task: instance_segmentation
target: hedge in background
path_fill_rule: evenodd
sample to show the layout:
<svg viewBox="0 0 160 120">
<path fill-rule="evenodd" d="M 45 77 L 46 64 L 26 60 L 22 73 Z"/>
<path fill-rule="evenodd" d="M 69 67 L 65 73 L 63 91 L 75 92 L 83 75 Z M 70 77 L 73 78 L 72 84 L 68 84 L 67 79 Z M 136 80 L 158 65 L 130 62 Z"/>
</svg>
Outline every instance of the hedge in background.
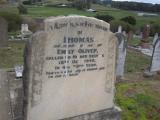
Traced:
<svg viewBox="0 0 160 120">
<path fill-rule="evenodd" d="M 132 25 L 136 25 L 136 19 L 132 16 L 128 16 L 121 19 L 121 20 L 128 23 Z"/>
<path fill-rule="evenodd" d="M 5 18 L 8 23 L 8 30 L 9 32 L 18 30 L 20 28 L 22 21 L 22 19 L 20 15 L 15 13 L 4 12 L 0 12 L 0 16 L 4 18 L 4 20 Z"/>
<path fill-rule="evenodd" d="M 113 32 L 117 32 L 118 30 L 118 28 L 121 24 L 123 31 L 126 31 L 128 33 L 130 31 L 134 31 L 134 27 L 128 23 L 127 23 L 123 21 L 118 20 L 114 20 L 110 22 L 111 28 L 112 33 Z"/>
<path fill-rule="evenodd" d="M 113 18 L 115 17 L 108 15 L 101 15 L 97 14 L 95 17 L 99 19 L 104 21 L 109 22 L 115 19 Z"/>
</svg>

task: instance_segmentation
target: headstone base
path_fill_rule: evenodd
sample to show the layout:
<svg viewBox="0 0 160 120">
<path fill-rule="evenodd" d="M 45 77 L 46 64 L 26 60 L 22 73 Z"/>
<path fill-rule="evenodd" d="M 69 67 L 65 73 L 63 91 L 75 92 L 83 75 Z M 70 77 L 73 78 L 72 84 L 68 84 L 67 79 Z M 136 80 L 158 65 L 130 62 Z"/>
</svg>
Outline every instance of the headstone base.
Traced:
<svg viewBox="0 0 160 120">
<path fill-rule="evenodd" d="M 107 109 L 100 111 L 95 112 L 86 114 L 73 117 L 69 118 L 61 119 L 64 120 L 121 120 L 121 113 L 122 111 L 119 107 L 115 106 L 115 107 L 108 109 Z"/>
</svg>

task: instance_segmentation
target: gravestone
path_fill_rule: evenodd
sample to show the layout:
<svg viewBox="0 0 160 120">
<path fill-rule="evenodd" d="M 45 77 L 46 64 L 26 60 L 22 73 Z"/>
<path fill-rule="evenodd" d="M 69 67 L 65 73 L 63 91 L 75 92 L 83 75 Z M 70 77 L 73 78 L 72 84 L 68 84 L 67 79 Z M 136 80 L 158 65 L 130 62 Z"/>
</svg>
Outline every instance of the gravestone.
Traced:
<svg viewBox="0 0 160 120">
<path fill-rule="evenodd" d="M 28 32 L 29 31 L 28 26 L 28 24 L 21 24 L 21 33 Z"/>
<path fill-rule="evenodd" d="M 133 31 L 129 31 L 127 34 L 127 41 L 132 40 L 133 39 L 133 35 L 134 35 Z"/>
<path fill-rule="evenodd" d="M 144 42 L 148 42 L 148 40 L 150 32 L 150 25 L 145 25 L 145 26 L 142 33 L 142 41 Z"/>
<path fill-rule="evenodd" d="M 8 43 L 8 24 L 4 18 L 0 17 L 0 47 L 6 47 Z"/>
<path fill-rule="evenodd" d="M 122 26 L 119 26 L 118 29 L 118 33 L 122 33 Z"/>
<path fill-rule="evenodd" d="M 127 36 L 126 31 L 124 31 L 122 32 L 125 37 Z"/>
<path fill-rule="evenodd" d="M 155 43 L 153 52 L 152 59 L 151 63 L 150 72 L 156 72 L 160 71 L 160 39 L 159 37 Z"/>
<path fill-rule="evenodd" d="M 150 25 L 145 25 L 143 30 L 142 34 L 141 47 L 144 48 L 150 48 L 149 38 L 150 30 Z"/>
<path fill-rule="evenodd" d="M 70 16 L 66 17 L 48 18 L 45 22 L 45 31 L 35 33 L 32 38 L 28 43 L 25 54 L 24 79 L 25 97 L 24 112 L 25 120 L 57 120 L 61 119 L 70 120 L 101 120 L 104 118 L 112 120 L 116 120 L 120 119 L 120 110 L 114 107 L 114 89 L 115 71 L 116 47 L 117 43 L 116 38 L 113 33 L 110 32 L 110 28 L 109 24 L 103 21 L 92 18 L 80 16 Z"/>
<path fill-rule="evenodd" d="M 21 32 L 22 34 L 25 30 L 25 24 L 21 24 Z"/>
<path fill-rule="evenodd" d="M 28 24 L 25 24 L 25 31 L 29 31 L 28 26 Z"/>
<path fill-rule="evenodd" d="M 15 65 L 14 67 L 16 75 L 17 78 L 21 78 L 22 77 L 23 69 L 23 65 Z"/>
<path fill-rule="evenodd" d="M 21 39 L 24 40 L 28 40 L 32 34 L 32 33 L 28 28 L 28 24 L 22 24 L 21 27 Z"/>
<path fill-rule="evenodd" d="M 158 38 L 158 33 L 155 33 L 152 45 L 156 45 L 155 44 Z"/>
<path fill-rule="evenodd" d="M 127 48 L 126 40 L 126 36 L 125 36 L 121 33 L 117 33 L 116 35 L 118 39 L 119 44 L 118 49 L 117 63 L 116 72 L 116 76 L 118 77 L 122 77 L 124 74 L 124 69 L 126 54 L 126 46 Z"/>
</svg>

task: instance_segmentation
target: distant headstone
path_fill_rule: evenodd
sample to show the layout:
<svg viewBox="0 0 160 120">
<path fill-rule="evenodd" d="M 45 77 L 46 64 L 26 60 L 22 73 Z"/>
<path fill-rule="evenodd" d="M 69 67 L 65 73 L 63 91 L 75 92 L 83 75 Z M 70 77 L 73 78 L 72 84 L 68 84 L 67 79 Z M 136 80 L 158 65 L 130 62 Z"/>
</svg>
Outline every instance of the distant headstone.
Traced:
<svg viewBox="0 0 160 120">
<path fill-rule="evenodd" d="M 122 26 L 119 26 L 118 29 L 118 33 L 122 33 Z"/>
<path fill-rule="evenodd" d="M 115 76 L 116 42 L 116 38 L 113 33 L 110 32 L 109 24 L 100 20 L 93 18 L 78 16 L 71 16 L 67 17 L 59 17 L 45 20 L 45 31 L 39 32 L 33 35 L 32 40 L 30 40 L 26 48 L 25 61 L 24 71 L 25 99 L 26 97 L 25 106 L 25 120 L 54 120 L 63 119 L 70 120 L 74 119 L 81 120 L 101 120 L 105 118 L 107 119 L 118 120 L 119 112 L 114 109 L 114 82 Z"/>
<path fill-rule="evenodd" d="M 0 47 L 6 47 L 8 43 L 8 23 L 7 22 L 4 18 L 0 17 Z"/>
<path fill-rule="evenodd" d="M 150 70 L 151 72 L 155 72 L 160 71 L 160 39 L 159 37 L 155 43 L 154 48 L 154 49 L 152 57 L 151 65 Z"/>
<path fill-rule="evenodd" d="M 21 33 L 28 32 L 29 31 L 28 26 L 28 24 L 21 24 Z"/>
<path fill-rule="evenodd" d="M 148 42 L 148 38 L 150 33 L 150 25 L 145 25 L 145 26 L 142 33 L 142 41 L 147 42 Z"/>
<path fill-rule="evenodd" d="M 21 65 L 22 66 L 17 65 L 14 67 L 16 75 L 17 78 L 21 78 L 23 73 L 23 66 Z"/>
<path fill-rule="evenodd" d="M 156 45 L 155 44 L 158 38 L 158 34 L 157 32 L 154 36 L 153 42 L 152 45 Z"/>
<path fill-rule="evenodd" d="M 126 37 L 127 36 L 126 31 L 123 31 L 122 34 Z"/>
<path fill-rule="evenodd" d="M 22 34 L 25 30 L 25 24 L 21 24 L 21 32 Z"/>
<path fill-rule="evenodd" d="M 124 74 L 124 69 L 126 54 L 126 37 L 121 33 L 117 33 L 116 35 L 118 39 L 119 44 L 118 49 L 117 65 L 116 70 L 116 76 L 118 76 L 122 77 Z"/>
<path fill-rule="evenodd" d="M 133 35 L 134 35 L 133 31 L 129 31 L 127 37 L 127 39 L 128 41 L 133 39 Z"/>
<path fill-rule="evenodd" d="M 29 31 L 28 26 L 28 24 L 24 24 L 26 25 L 23 27 L 25 27 L 25 31 Z"/>
<path fill-rule="evenodd" d="M 21 27 L 21 39 L 24 40 L 28 40 L 32 34 L 32 33 L 28 28 L 28 24 L 22 24 Z"/>
<path fill-rule="evenodd" d="M 143 30 L 142 34 L 141 47 L 146 49 L 150 48 L 149 38 L 150 32 L 150 25 L 145 25 Z"/>
</svg>

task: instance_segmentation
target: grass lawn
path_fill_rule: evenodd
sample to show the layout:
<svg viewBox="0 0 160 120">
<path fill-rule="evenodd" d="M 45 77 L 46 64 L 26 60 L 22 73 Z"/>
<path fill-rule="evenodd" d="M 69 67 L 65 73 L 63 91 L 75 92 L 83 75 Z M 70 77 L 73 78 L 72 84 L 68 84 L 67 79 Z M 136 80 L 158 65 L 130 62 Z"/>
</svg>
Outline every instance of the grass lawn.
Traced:
<svg viewBox="0 0 160 120">
<path fill-rule="evenodd" d="M 88 12 L 80 10 L 79 10 L 72 8 L 64 8 L 48 7 L 41 6 L 41 7 L 32 6 L 28 6 L 28 15 L 26 16 L 35 17 L 43 17 L 56 16 L 63 15 L 67 16 L 65 15 L 70 15 L 74 14 L 79 15 L 89 16 L 93 16 L 96 14 L 94 13 Z"/>
<path fill-rule="evenodd" d="M 115 100 L 117 105 L 121 107 L 123 111 L 122 114 L 122 120 L 160 120 L 160 75 L 150 78 L 144 78 L 143 75 L 143 71 L 150 66 L 150 57 L 148 57 L 132 50 L 128 50 L 127 53 L 126 63 L 125 68 L 125 72 L 124 81 L 122 82 L 116 83 L 116 95 Z M 25 42 L 9 42 L 9 46 L 6 48 L 0 48 L 0 68 L 10 68 L 14 66 L 16 64 L 23 64 L 23 52 L 25 44 Z M 62 15 L 77 14 L 79 15 L 94 16 L 97 14 L 93 13 L 82 11 L 72 8 L 57 8 L 45 7 L 27 6 L 28 8 L 28 14 L 22 16 L 39 17 L 45 17 Z M 131 15 L 136 17 L 137 21 L 137 26 L 141 26 L 144 24 L 152 22 L 156 22 L 160 24 L 160 17 L 137 17 L 135 12 L 116 9 L 114 8 L 95 5 L 91 6 L 96 9 L 97 9 L 99 14 L 108 14 L 113 16 L 117 19 L 119 19 L 123 17 Z M 11 11 L 16 13 L 18 12 L 16 8 L 16 7 L 9 6 L 8 8 L 6 7 L 0 7 L 0 11 Z M 129 40 L 129 44 L 135 45 L 139 44 L 139 39 L 135 39 L 130 41 Z"/>
<path fill-rule="evenodd" d="M 144 78 L 142 74 L 144 70 L 145 69 L 149 66 L 150 62 L 150 58 L 146 56 L 132 50 L 128 50 L 127 52 L 127 56 L 126 60 L 124 81 L 122 82 L 116 83 L 116 93 L 115 100 L 117 105 L 120 106 L 123 111 L 122 114 L 122 120 L 160 120 L 160 113 L 159 115 L 160 109 L 160 75 L 152 78 Z M 8 68 L 12 67 L 16 64 L 23 64 L 23 52 L 25 44 L 25 42 L 9 42 L 9 44 L 8 48 L 0 48 L 0 68 Z"/>
<path fill-rule="evenodd" d="M 122 116 L 122 120 L 160 120 L 160 87 L 159 89 L 160 83 L 160 75 L 159 78 L 154 80 L 141 78 L 134 82 L 132 81 L 131 83 L 130 81 L 122 83 L 117 83 L 116 86 L 116 104 L 121 107 L 122 111 L 123 109 Z M 129 78 L 132 79 L 134 78 Z"/>
<path fill-rule="evenodd" d="M 13 65 L 19 64 L 23 64 L 23 52 L 25 44 L 24 42 L 9 42 L 9 44 L 7 48 L 0 48 L 0 62 L 1 60 L 0 64 L 0 68 L 11 68 L 15 66 Z"/>
<path fill-rule="evenodd" d="M 18 15 L 18 10 L 16 6 L 8 5 L 0 5 L 0 12 L 6 12 L 17 13 Z"/>
<path fill-rule="evenodd" d="M 156 23 L 160 24 L 160 16 L 158 17 L 141 17 L 137 16 L 137 13 L 133 11 L 122 10 L 110 7 L 106 7 L 101 5 L 94 4 L 93 3 L 92 8 L 97 10 L 98 11 L 97 13 L 93 13 L 80 10 L 78 10 L 74 8 L 58 8 L 54 7 L 38 6 L 33 5 L 27 6 L 26 6 L 28 9 L 28 14 L 21 16 L 27 16 L 35 18 L 36 17 L 43 17 L 56 16 L 65 15 L 65 16 L 74 14 L 78 15 L 91 16 L 95 16 L 97 14 L 111 15 L 112 16 L 116 19 L 120 19 L 127 16 L 134 16 L 136 18 L 137 22 L 136 26 L 134 27 L 140 27 L 145 25 L 146 24 L 152 23 Z M 1 12 L 4 11 L 18 13 L 16 6 L 6 5 L 2 6 L 0 6 L 0 10 Z M 55 0 L 51 2 L 58 2 Z M 65 3 L 65 0 L 64 1 Z"/>
<path fill-rule="evenodd" d="M 128 74 L 132 74 L 138 72 L 142 72 L 147 68 L 149 67 L 151 58 L 138 52 L 132 50 L 128 50 L 127 53 L 126 60 L 125 69 L 125 73 Z"/>
<path fill-rule="evenodd" d="M 38 6 L 39 7 L 35 6 L 28 6 L 28 14 L 24 16 L 37 17 L 46 17 L 53 16 L 66 15 L 64 16 L 68 15 L 72 15 L 72 14 L 88 16 L 95 16 L 97 14 L 110 15 L 114 17 L 116 19 L 120 19 L 127 16 L 134 16 L 136 18 L 137 22 L 136 27 L 140 27 L 146 24 L 152 23 L 156 23 L 160 24 L 160 17 L 141 17 L 137 16 L 137 13 L 133 11 L 130 11 L 122 10 L 110 7 L 106 7 L 98 5 L 94 5 L 91 7 L 95 9 L 99 12 L 95 13 L 93 13 L 80 10 L 79 10 L 72 8 L 62 8 L 48 7 L 40 6 L 42 7 Z"/>
<path fill-rule="evenodd" d="M 160 120 L 160 87 L 159 89 L 160 83 L 160 75 L 158 75 L 154 77 L 148 78 L 144 78 L 143 75 L 143 71 L 150 66 L 150 58 L 138 52 L 136 52 L 132 50 L 128 50 L 127 53 L 125 69 L 125 72 L 124 81 L 116 84 L 116 104 L 121 107 L 122 111 L 123 109 L 122 116 L 122 120 Z"/>
</svg>

